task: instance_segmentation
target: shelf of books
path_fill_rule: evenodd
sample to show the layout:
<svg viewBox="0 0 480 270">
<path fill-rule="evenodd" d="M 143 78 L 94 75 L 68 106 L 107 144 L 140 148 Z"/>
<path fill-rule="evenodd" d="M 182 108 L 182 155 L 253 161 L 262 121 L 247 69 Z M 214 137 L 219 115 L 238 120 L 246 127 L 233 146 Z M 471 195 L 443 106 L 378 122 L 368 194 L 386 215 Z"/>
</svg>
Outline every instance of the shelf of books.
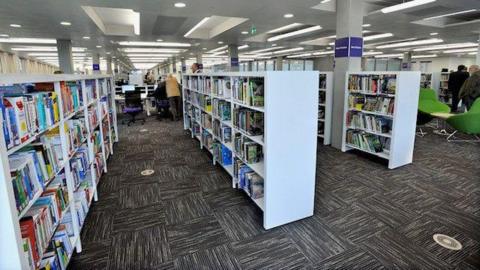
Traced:
<svg viewBox="0 0 480 270">
<path fill-rule="evenodd" d="M 313 212 L 314 188 L 315 184 L 319 81 L 318 72 L 238 72 L 183 75 L 184 129 L 190 130 L 192 138 L 198 139 L 201 147 L 212 154 L 212 162 L 223 167 L 232 178 L 232 186 L 244 191 L 263 212 L 263 227 L 268 229 L 311 216 Z"/>
<path fill-rule="evenodd" d="M 440 72 L 439 91 L 438 90 L 440 101 L 441 101 L 449 105 L 453 104 L 452 103 L 452 93 L 449 91 L 448 86 L 449 77 L 450 73 L 446 72 L 442 72 L 441 74 Z"/>
<path fill-rule="evenodd" d="M 393 169 L 408 164 L 412 162 L 414 145 L 420 81 L 420 72 L 367 72 L 347 73 L 344 116 L 343 143 L 342 148 L 344 152 L 353 149 L 369 153 L 388 160 L 388 168 Z"/>
<path fill-rule="evenodd" d="M 331 128 L 333 101 L 333 72 L 320 72 L 319 77 L 319 91 L 318 114 L 318 137 L 322 138 L 324 145 L 329 145 L 331 142 Z"/>
<path fill-rule="evenodd" d="M 0 137 L 2 166 L 0 168 L 0 229 L 2 233 L 0 244 L 0 269 L 66 269 L 74 250 L 81 252 L 81 244 L 80 233 L 86 216 L 93 200 L 97 200 L 96 188 L 102 173 L 106 171 L 106 159 L 113 150 L 113 141 L 117 134 L 115 112 L 110 97 L 114 97 L 111 77 L 105 76 L 58 75 L 54 76 L 0 75 L 0 96 L 2 100 L 0 104 Z"/>
</svg>

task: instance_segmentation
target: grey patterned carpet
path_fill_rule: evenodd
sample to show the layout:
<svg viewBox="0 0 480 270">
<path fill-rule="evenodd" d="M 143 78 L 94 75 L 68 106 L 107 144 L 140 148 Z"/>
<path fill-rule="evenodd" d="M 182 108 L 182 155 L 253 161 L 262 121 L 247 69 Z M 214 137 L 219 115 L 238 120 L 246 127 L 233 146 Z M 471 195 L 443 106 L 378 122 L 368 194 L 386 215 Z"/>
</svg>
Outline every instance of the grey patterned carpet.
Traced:
<svg viewBox="0 0 480 270">
<path fill-rule="evenodd" d="M 121 126 L 120 142 L 115 146 L 115 152 L 109 163 L 108 172 L 101 180 L 99 188 L 99 201 L 94 204 L 82 232 L 83 252 L 74 256 L 68 269 L 127 269 L 131 270 L 162 269 L 480 269 L 480 145 L 447 143 L 444 138 L 431 133 L 424 138 L 417 138 L 414 163 L 396 170 L 388 170 L 381 160 L 375 160 L 357 153 L 342 153 L 330 147 L 319 146 L 315 209 L 314 217 L 268 231 L 261 226 L 261 213 L 243 193 L 232 189 L 229 177 L 220 167 L 213 167 L 208 153 L 199 149 L 199 143 L 184 132 L 180 124 L 168 121 L 158 122 L 150 117 L 144 126 L 137 125 L 133 127 Z M 436 233 L 443 233 L 454 237 L 462 243 L 463 249 L 459 251 L 450 251 L 434 243 L 431 236 Z M 156 172 L 151 176 L 141 176 L 140 171 L 153 168 Z M 145 127 L 148 131 L 138 132 Z"/>
</svg>

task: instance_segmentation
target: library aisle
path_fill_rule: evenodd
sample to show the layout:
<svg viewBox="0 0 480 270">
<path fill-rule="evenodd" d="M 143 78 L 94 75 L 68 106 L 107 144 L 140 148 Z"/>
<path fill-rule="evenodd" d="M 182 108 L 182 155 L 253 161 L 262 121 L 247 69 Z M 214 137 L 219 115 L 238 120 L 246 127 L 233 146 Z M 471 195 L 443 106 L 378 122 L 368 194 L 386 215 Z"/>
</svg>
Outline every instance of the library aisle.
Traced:
<svg viewBox="0 0 480 270">
<path fill-rule="evenodd" d="M 212 166 L 208 151 L 199 149 L 198 142 L 185 132 L 179 122 L 148 120 L 144 126 L 127 127 L 120 125 L 120 140 L 108 165 L 109 170 L 100 183 L 99 189 L 101 201 L 95 202 L 82 231 L 83 252 L 74 256 L 68 269 L 319 269 L 330 269 L 341 266 L 345 269 L 413 269 L 476 269 L 480 252 L 480 191 L 478 187 L 478 162 L 480 155 L 477 145 L 465 144 L 450 144 L 442 137 L 434 135 L 417 140 L 413 164 L 390 171 L 381 161 L 373 162 L 368 154 L 361 158 L 354 154 L 347 154 L 319 144 L 315 204 L 315 216 L 268 231 L 263 229 L 261 222 L 262 213 L 243 192 L 232 189 L 230 176 L 218 166 Z M 431 240 L 434 233 L 451 235 L 462 243 L 463 249 L 453 252 L 443 248 Z M 154 169 L 154 175 L 142 177 L 141 170 Z"/>
</svg>

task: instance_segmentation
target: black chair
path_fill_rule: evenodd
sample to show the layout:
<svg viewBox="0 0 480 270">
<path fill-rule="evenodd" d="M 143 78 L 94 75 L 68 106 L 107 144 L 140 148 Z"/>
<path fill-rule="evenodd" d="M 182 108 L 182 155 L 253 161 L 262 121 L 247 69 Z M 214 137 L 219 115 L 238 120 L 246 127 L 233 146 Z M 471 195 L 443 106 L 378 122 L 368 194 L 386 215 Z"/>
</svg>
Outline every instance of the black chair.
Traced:
<svg viewBox="0 0 480 270">
<path fill-rule="evenodd" d="M 127 124 L 129 127 L 131 123 L 135 123 L 137 119 L 138 120 L 142 120 L 142 126 L 145 122 L 145 118 L 141 118 L 139 119 L 135 117 L 143 112 L 143 104 L 141 98 L 141 92 L 139 91 L 127 91 L 129 92 L 125 92 L 125 106 L 123 110 L 123 113 L 131 116 L 131 118 L 128 122 Z"/>
</svg>

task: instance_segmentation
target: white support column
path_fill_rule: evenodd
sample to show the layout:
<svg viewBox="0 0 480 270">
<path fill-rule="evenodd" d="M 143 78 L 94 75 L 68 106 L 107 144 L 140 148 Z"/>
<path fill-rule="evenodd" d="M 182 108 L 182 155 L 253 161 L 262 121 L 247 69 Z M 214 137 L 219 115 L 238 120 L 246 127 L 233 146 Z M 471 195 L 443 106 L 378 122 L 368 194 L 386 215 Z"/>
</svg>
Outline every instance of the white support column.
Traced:
<svg viewBox="0 0 480 270">
<path fill-rule="evenodd" d="M 200 51 L 198 54 L 197 52 L 196 59 L 196 63 L 201 64 L 203 64 L 202 54 Z"/>
<path fill-rule="evenodd" d="M 69 40 L 57 39 L 57 49 L 59 62 L 59 66 L 61 71 L 66 74 L 73 74 L 74 72 L 72 53 L 72 45 L 71 40 Z"/>
<path fill-rule="evenodd" d="M 251 61 L 246 62 L 248 63 L 248 71 L 252 71 L 253 69 L 253 63 L 255 62 Z"/>
<path fill-rule="evenodd" d="M 238 50 L 238 46 L 234 44 L 230 44 L 229 46 L 228 44 L 228 56 L 229 60 L 228 61 L 228 66 L 230 71 L 239 71 L 239 63 Z"/>
<path fill-rule="evenodd" d="M 188 67 L 186 65 L 186 61 L 183 57 L 181 60 L 181 68 L 182 74 L 187 72 Z"/>
<path fill-rule="evenodd" d="M 335 59 L 334 78 L 333 104 L 332 125 L 332 132 L 331 136 L 332 140 L 332 146 L 340 150 L 342 146 L 343 120 L 345 96 L 345 89 L 346 71 L 361 71 L 361 57 L 348 57 L 339 57 Z M 337 27 L 336 32 L 337 39 L 353 37 L 362 37 L 363 11 L 363 1 L 353 0 L 336 0 L 337 19 L 336 22 Z"/>
<path fill-rule="evenodd" d="M 106 58 L 107 70 L 107 74 L 113 74 L 112 69 L 112 58 L 109 54 Z"/>
<path fill-rule="evenodd" d="M 412 52 L 404 52 L 403 55 L 401 70 L 404 71 L 410 71 L 412 66 Z"/>
<path fill-rule="evenodd" d="M 100 68 L 100 55 L 97 53 L 93 53 L 92 58 L 92 62 L 94 67 L 96 65 L 98 65 L 99 69 L 100 70 L 93 70 L 93 67 L 92 68 L 92 73 L 96 74 L 100 74 L 101 73 Z"/>
<path fill-rule="evenodd" d="M 275 70 L 277 71 L 281 71 L 283 68 L 283 61 L 284 57 L 280 56 L 278 56 L 275 61 Z"/>
<path fill-rule="evenodd" d="M 177 73 L 176 64 L 176 59 L 177 58 L 173 57 L 171 59 L 171 63 L 172 69 L 171 67 L 172 73 L 172 74 L 176 74 Z"/>
</svg>

